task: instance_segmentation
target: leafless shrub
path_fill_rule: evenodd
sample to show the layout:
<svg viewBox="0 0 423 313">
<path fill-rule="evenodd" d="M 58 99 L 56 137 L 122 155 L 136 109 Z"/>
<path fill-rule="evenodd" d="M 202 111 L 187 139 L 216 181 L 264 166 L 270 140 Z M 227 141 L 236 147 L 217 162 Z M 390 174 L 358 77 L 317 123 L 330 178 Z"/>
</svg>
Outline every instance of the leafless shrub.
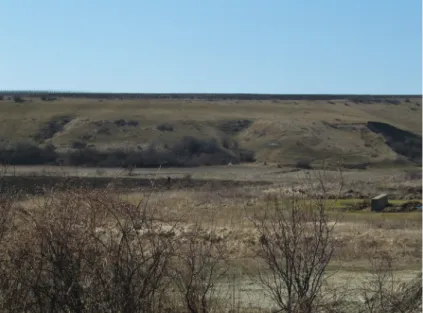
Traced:
<svg viewBox="0 0 423 313">
<path fill-rule="evenodd" d="M 368 313 L 392 313 L 396 312 L 401 313 L 408 313 L 421 312 L 422 308 L 422 275 L 421 273 L 412 280 L 406 283 L 400 283 L 395 280 L 394 273 L 393 259 L 387 254 L 379 253 L 375 252 L 369 259 L 372 273 L 370 277 L 362 283 L 359 293 L 363 301 L 362 305 L 356 309 L 357 312 Z"/>
<path fill-rule="evenodd" d="M 312 312 L 315 307 L 324 280 L 323 276 L 334 252 L 335 243 L 332 236 L 333 226 L 329 224 L 323 206 L 317 207 L 297 199 L 292 199 L 285 202 L 277 202 L 267 207 L 263 220 L 252 220 L 260 235 L 258 257 L 262 259 L 266 266 L 266 270 L 259 272 L 260 281 L 264 287 L 271 295 L 281 310 L 288 312 Z"/>
<path fill-rule="evenodd" d="M 296 168 L 303 169 L 309 169 L 313 168 L 311 166 L 311 162 L 307 160 L 299 160 L 295 165 Z"/>
<path fill-rule="evenodd" d="M 198 222 L 193 227 L 191 231 L 183 235 L 181 244 L 179 247 L 175 267 L 173 271 L 173 279 L 177 289 L 181 297 L 181 302 L 184 306 L 187 312 L 194 313 L 208 313 L 216 310 L 217 303 L 215 298 L 217 295 L 218 288 L 217 283 L 224 277 L 228 270 L 228 266 L 226 262 L 228 258 L 228 254 L 227 241 L 216 233 L 216 229 L 212 227 L 205 231 Z"/>
<path fill-rule="evenodd" d="M 156 126 L 157 130 L 167 132 L 165 131 L 169 132 L 172 132 L 174 129 L 172 125 L 167 123 L 163 123 L 161 124 Z"/>
<path fill-rule="evenodd" d="M 134 170 L 135 172 L 136 167 L 132 165 L 129 165 L 126 169 L 127 175 L 129 176 L 133 176 L 135 175 Z"/>
<path fill-rule="evenodd" d="M 17 214 L 18 208 L 15 206 L 12 198 L 3 196 L 0 201 L 0 312 L 25 312 L 26 305 L 29 292 L 28 288 L 21 283 L 22 264 L 21 260 L 26 257 L 24 249 L 17 250 L 15 245 L 18 240 L 16 232 L 17 222 Z"/>
<path fill-rule="evenodd" d="M 250 218 L 260 237 L 257 255 L 265 264 L 265 270 L 259 270 L 259 281 L 276 303 L 281 311 L 290 313 L 297 312 L 315 312 L 322 298 L 321 288 L 325 280 L 324 275 L 327 267 L 335 251 L 335 243 L 333 232 L 336 223 L 329 222 L 326 212 L 326 192 L 324 176 L 319 176 L 317 187 L 314 191 L 314 197 L 293 197 L 289 199 L 274 198 L 269 200 L 263 212 Z"/>
<path fill-rule="evenodd" d="M 8 244 L 0 247 L 0 270 L 6 274 L 0 282 L 0 312 L 149 312 L 156 311 L 165 287 L 168 264 L 173 251 L 173 239 L 170 231 L 165 231 L 154 221 L 146 208 L 129 205 L 108 195 L 107 192 L 91 192 L 82 190 L 60 194 L 52 194 L 43 205 L 33 211 L 22 211 L 20 218 L 26 222 L 12 232 L 8 240 Z"/>
</svg>

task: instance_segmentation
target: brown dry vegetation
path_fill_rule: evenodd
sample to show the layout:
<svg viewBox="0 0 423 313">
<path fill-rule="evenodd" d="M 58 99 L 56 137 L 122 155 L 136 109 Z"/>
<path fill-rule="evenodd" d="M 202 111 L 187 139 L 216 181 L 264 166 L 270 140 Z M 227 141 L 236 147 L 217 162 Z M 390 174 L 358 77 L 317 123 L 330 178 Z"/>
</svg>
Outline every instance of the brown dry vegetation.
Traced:
<svg viewBox="0 0 423 313">
<path fill-rule="evenodd" d="M 313 172 L 296 183 L 292 188 L 305 190 L 301 196 L 275 184 L 272 192 L 265 192 L 268 187 L 203 190 L 160 190 L 153 188 L 125 194 L 111 186 L 103 189 L 71 189 L 45 192 L 43 196 L 22 201 L 21 197 L 3 196 L 0 206 L 0 312 L 261 312 L 284 307 L 286 312 L 419 312 L 421 304 L 421 281 L 410 280 L 421 270 L 421 213 L 397 213 L 343 212 L 336 208 L 336 197 L 343 194 L 345 180 L 340 176 L 323 172 Z M 275 289 L 274 284 L 262 285 L 257 278 L 275 274 L 269 265 L 288 260 L 292 266 L 279 268 L 276 282 L 291 282 L 301 290 L 292 287 L 290 299 L 287 303 L 284 284 Z M 297 280 L 304 274 L 316 284 L 311 290 Z M 308 263 L 309 257 L 318 252 L 323 255 L 316 262 Z M 401 278 L 403 285 L 399 284 L 397 272 L 404 276 L 405 270 L 412 271 L 411 276 Z M 268 242 L 284 233 L 287 241 L 276 241 L 271 246 Z M 275 297 L 275 290 L 282 290 L 283 296 Z M 318 269 L 322 276 L 309 273 Z M 316 244 L 322 240 L 328 244 Z M 294 273 L 286 268 L 295 268 Z"/>
</svg>

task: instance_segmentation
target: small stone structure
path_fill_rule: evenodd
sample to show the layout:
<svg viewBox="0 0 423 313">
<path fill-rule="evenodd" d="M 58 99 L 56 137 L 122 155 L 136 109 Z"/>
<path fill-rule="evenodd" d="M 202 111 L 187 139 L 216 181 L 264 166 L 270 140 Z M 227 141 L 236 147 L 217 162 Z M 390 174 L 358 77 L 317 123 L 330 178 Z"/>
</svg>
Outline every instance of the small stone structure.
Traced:
<svg viewBox="0 0 423 313">
<path fill-rule="evenodd" d="M 371 211 L 373 211 L 378 212 L 383 210 L 388 203 L 388 195 L 386 194 L 381 194 L 371 199 Z"/>
</svg>

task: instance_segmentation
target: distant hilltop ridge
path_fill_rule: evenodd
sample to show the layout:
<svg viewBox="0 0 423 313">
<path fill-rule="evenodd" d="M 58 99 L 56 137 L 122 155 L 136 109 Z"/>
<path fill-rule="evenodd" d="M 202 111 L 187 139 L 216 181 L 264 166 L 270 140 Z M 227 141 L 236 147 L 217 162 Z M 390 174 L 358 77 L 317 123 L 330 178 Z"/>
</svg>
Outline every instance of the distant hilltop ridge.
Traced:
<svg viewBox="0 0 423 313">
<path fill-rule="evenodd" d="M 17 90 L 11 91 L 5 90 L 0 92 L 0 96 L 18 96 L 37 97 L 51 95 L 56 97 L 75 98 L 108 99 L 187 99 L 210 100 L 298 100 L 339 100 L 346 99 L 357 102 L 376 101 L 410 98 L 422 98 L 422 94 L 398 95 L 382 95 L 360 94 L 259 94 L 237 93 L 116 93 L 94 92 L 87 92 L 41 91 Z"/>
</svg>

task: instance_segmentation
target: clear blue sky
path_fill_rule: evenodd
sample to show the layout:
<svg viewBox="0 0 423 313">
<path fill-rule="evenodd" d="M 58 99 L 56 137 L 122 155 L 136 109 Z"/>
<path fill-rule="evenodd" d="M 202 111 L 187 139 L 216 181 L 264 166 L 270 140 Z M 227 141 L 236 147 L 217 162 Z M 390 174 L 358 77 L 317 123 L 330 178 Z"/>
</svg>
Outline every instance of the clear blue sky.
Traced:
<svg viewBox="0 0 423 313">
<path fill-rule="evenodd" d="M 1 0 L 0 5 L 0 90 L 62 90 L 104 92 L 183 92 L 300 93 L 370 93 L 375 94 L 422 93 L 422 16 L 421 0 L 180 0 Z"/>
</svg>

